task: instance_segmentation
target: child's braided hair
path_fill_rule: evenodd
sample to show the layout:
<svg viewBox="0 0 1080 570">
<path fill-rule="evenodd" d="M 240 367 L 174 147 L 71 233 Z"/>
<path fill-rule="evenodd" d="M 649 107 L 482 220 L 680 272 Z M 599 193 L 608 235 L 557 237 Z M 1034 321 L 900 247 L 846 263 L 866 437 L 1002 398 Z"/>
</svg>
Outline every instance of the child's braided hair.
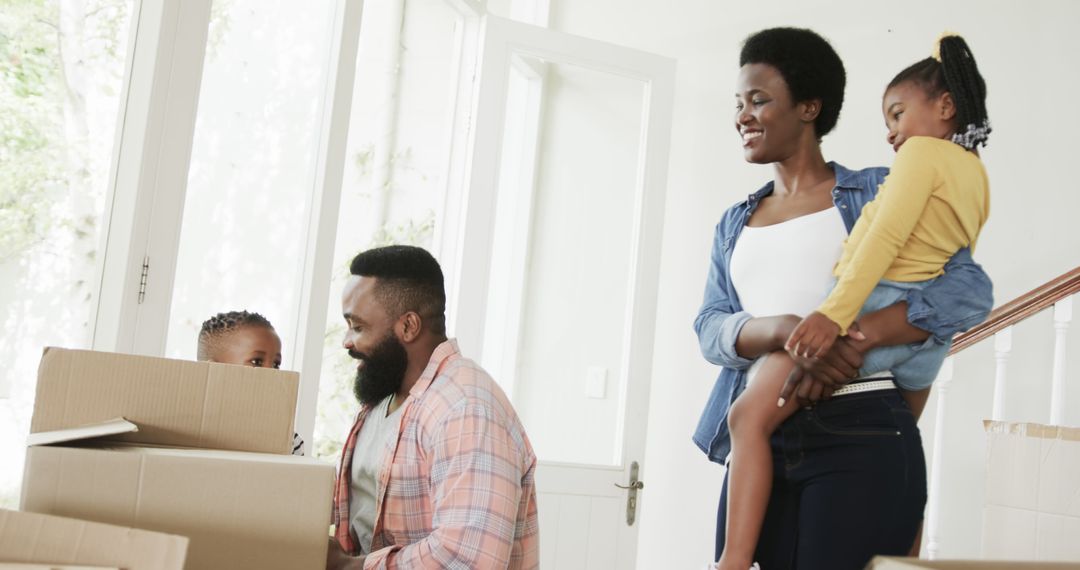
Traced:
<svg viewBox="0 0 1080 570">
<path fill-rule="evenodd" d="M 986 85 L 969 47 L 964 39 L 957 35 L 945 35 L 939 40 L 937 55 L 919 61 L 900 72 L 888 85 L 887 90 L 907 81 L 912 81 L 926 90 L 928 96 L 936 97 L 947 91 L 951 94 L 957 110 L 956 119 L 957 131 L 952 140 L 970 150 L 986 144 L 991 130 L 986 107 Z"/>
<path fill-rule="evenodd" d="M 244 310 L 245 311 L 232 311 L 219 313 L 203 322 L 198 339 L 198 360 L 205 361 L 210 359 L 216 341 L 226 334 L 242 327 L 262 327 L 273 330 L 271 323 L 261 314 Z"/>
</svg>

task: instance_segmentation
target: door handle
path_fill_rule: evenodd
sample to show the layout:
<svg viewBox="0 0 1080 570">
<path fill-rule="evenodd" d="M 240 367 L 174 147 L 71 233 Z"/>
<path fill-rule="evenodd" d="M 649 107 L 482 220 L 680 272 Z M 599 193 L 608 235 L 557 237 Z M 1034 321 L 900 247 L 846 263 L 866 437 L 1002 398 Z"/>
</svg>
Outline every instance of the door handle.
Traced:
<svg viewBox="0 0 1080 570">
<path fill-rule="evenodd" d="M 633 526 L 636 516 L 637 494 L 639 490 L 643 489 L 644 485 L 643 481 L 638 480 L 639 466 L 638 462 L 634 461 L 630 467 L 630 478 L 629 485 L 621 485 L 617 483 L 613 484 L 618 488 L 623 489 L 628 491 L 626 514 L 627 526 Z"/>
</svg>

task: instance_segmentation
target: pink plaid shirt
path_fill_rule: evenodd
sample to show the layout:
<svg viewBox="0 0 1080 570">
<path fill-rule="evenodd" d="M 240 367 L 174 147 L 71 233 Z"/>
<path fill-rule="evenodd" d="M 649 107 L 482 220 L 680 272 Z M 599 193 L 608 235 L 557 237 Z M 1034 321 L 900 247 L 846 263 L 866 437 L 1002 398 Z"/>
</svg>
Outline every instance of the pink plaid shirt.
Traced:
<svg viewBox="0 0 1080 570">
<path fill-rule="evenodd" d="M 461 356 L 455 341 L 450 339 L 435 348 L 428 365 L 402 404 L 398 437 L 389 444 L 384 465 L 379 472 L 378 498 L 371 550 L 365 561 L 365 568 L 496 568 L 531 569 L 539 566 L 537 511 L 534 477 L 536 459 L 525 431 L 509 400 L 492 378 L 474 362 Z M 351 465 L 357 435 L 370 408 L 364 407 L 359 413 L 344 447 L 335 488 L 333 522 L 337 525 L 336 538 L 346 552 L 357 553 L 357 541 L 350 529 L 349 505 Z"/>
</svg>

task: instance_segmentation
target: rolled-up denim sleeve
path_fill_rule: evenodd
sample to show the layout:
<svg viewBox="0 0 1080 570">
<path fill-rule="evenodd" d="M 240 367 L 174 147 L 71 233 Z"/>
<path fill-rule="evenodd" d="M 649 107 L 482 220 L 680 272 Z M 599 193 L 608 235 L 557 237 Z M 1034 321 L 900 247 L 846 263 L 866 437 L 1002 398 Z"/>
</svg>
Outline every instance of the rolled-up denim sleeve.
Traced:
<svg viewBox="0 0 1080 570">
<path fill-rule="evenodd" d="M 975 263 L 968 248 L 958 251 L 944 267 L 945 273 L 923 289 L 909 291 L 906 297 L 908 321 L 914 326 L 930 332 L 934 341 L 941 343 L 947 342 L 956 334 L 965 331 L 985 320 L 993 307 L 992 282 L 981 266 Z"/>
<path fill-rule="evenodd" d="M 730 368 L 741 369 L 748 368 L 754 361 L 738 355 L 735 348 L 736 341 L 742 328 L 752 317 L 748 312 L 736 310 L 728 294 L 728 278 L 726 265 L 724 262 L 721 223 L 716 229 L 702 305 L 694 322 L 694 329 L 698 337 L 701 352 L 705 359 L 711 363 Z"/>
</svg>

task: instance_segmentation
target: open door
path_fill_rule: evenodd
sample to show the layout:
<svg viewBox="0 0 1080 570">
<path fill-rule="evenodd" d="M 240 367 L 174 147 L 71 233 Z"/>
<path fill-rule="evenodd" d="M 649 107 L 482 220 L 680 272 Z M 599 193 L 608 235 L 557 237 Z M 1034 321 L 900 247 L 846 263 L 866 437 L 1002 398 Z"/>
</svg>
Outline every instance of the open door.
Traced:
<svg viewBox="0 0 1080 570">
<path fill-rule="evenodd" d="M 466 355 L 476 356 L 506 390 L 522 418 L 540 460 L 537 477 L 541 534 L 541 565 L 545 568 L 634 568 L 637 549 L 636 508 L 648 498 L 647 466 L 641 464 L 644 452 L 674 81 L 675 61 L 663 57 L 490 16 L 484 22 L 466 182 L 446 231 L 457 236 L 449 285 L 451 326 Z"/>
</svg>

